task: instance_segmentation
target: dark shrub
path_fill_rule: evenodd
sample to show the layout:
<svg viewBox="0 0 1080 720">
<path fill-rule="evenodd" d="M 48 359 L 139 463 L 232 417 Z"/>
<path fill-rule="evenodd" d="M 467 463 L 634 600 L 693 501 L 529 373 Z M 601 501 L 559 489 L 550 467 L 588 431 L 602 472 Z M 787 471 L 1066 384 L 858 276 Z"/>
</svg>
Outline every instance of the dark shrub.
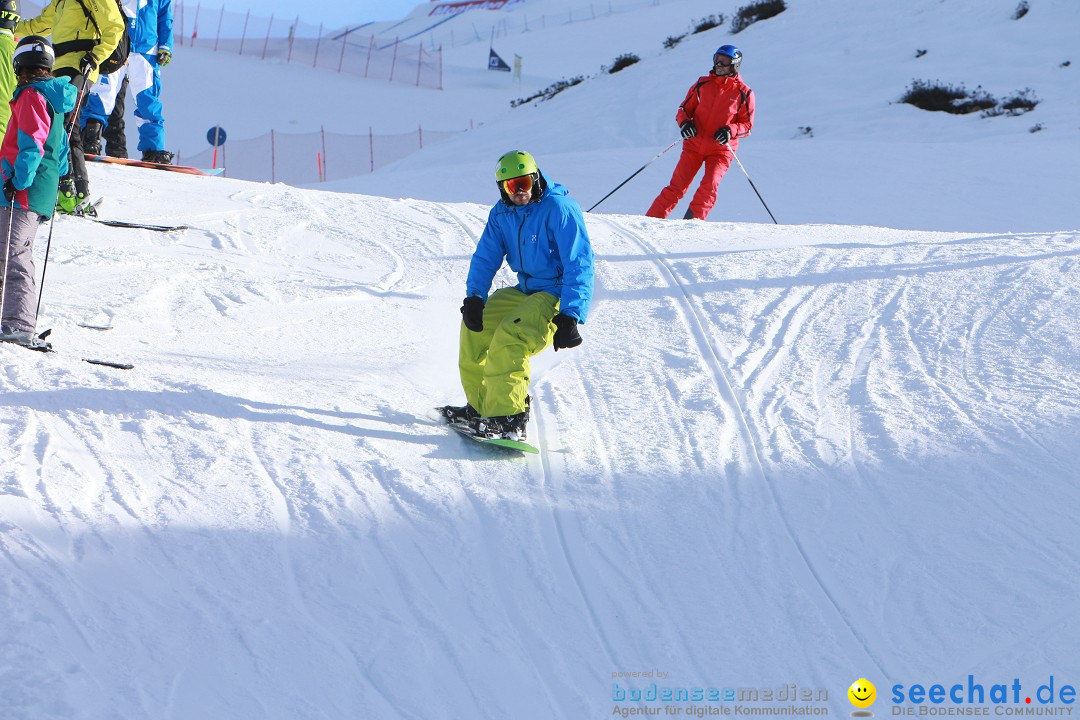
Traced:
<svg viewBox="0 0 1080 720">
<path fill-rule="evenodd" d="M 686 36 L 686 34 L 675 36 L 670 36 L 663 41 L 663 46 L 667 49 L 672 49 L 678 45 Z"/>
<path fill-rule="evenodd" d="M 1009 115 L 1012 116 L 1021 115 L 1034 109 L 1040 101 L 1034 96 L 1034 92 L 1030 88 L 1026 88 L 1001 101 L 1000 107 Z"/>
<path fill-rule="evenodd" d="M 808 126 L 800 126 L 798 129 L 799 133 L 797 137 L 813 137 L 812 127 Z"/>
<path fill-rule="evenodd" d="M 692 33 L 697 34 L 723 25 L 726 19 L 725 15 L 722 14 L 718 15 L 710 15 L 697 21 L 696 23 L 692 23 Z"/>
<path fill-rule="evenodd" d="M 915 54 L 915 58 L 920 58 L 925 55 L 929 52 L 925 49 L 917 49 Z"/>
<path fill-rule="evenodd" d="M 973 91 L 968 91 L 962 84 L 958 87 L 935 82 L 915 80 L 902 97 L 900 101 L 928 111 L 940 111 L 956 114 L 964 114 L 994 108 L 998 102 L 979 86 Z"/>
<path fill-rule="evenodd" d="M 1016 9 L 1013 16 L 1013 20 L 1017 20 L 1025 16 L 1029 11 L 1029 4 L 1027 0 L 1021 0 Z"/>
<path fill-rule="evenodd" d="M 784 0 L 761 0 L 742 7 L 738 10 L 732 20 L 731 33 L 736 34 L 745 29 L 755 22 L 773 17 L 784 11 L 786 7 Z"/>
<path fill-rule="evenodd" d="M 1029 133 L 1035 133 L 1040 131 L 1044 129 L 1044 125 L 1041 123 L 1037 123 L 1029 129 Z"/>
<path fill-rule="evenodd" d="M 607 69 L 608 74 L 612 74 L 621 70 L 640 61 L 640 57 L 632 53 L 626 53 L 615 58 L 611 67 Z"/>
<path fill-rule="evenodd" d="M 556 82 L 544 89 L 528 97 L 510 101 L 511 107 L 514 108 L 538 99 L 541 101 L 548 100 L 564 90 L 582 82 L 584 78 L 581 76 L 576 76 L 568 80 L 564 79 Z"/>
</svg>

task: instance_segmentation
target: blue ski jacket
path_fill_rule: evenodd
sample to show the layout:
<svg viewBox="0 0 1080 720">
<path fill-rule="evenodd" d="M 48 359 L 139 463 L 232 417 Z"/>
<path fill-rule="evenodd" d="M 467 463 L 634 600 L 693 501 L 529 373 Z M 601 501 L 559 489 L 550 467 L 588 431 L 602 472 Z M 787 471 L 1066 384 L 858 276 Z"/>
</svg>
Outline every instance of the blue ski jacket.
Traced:
<svg viewBox="0 0 1080 720">
<path fill-rule="evenodd" d="M 526 294 L 546 291 L 560 299 L 560 313 L 574 318 L 581 324 L 585 323 L 592 295 L 594 272 L 594 254 L 580 207 L 569 195 L 564 186 L 547 180 L 541 173 L 541 187 L 546 187 L 540 200 L 524 206 L 517 206 L 500 201 L 489 212 L 487 223 L 472 257 L 467 280 L 467 295 L 480 297 L 486 302 L 492 282 L 504 259 L 518 276 L 517 289 Z"/>
<path fill-rule="evenodd" d="M 46 218 L 51 217 L 55 208 L 59 178 L 68 171 L 68 135 L 64 128 L 64 116 L 75 109 L 77 90 L 65 77 L 36 80 L 16 88 L 11 101 L 11 117 L 0 147 L 0 184 L 10 179 L 16 189 L 14 200 L 22 208 L 31 210 Z M 13 204 L 0 194 L 0 207 Z"/>
<path fill-rule="evenodd" d="M 128 0 L 123 3 L 127 20 L 132 52 L 150 55 L 156 54 L 160 50 L 171 50 L 173 45 L 173 21 L 172 0 Z M 132 13 L 132 5 L 137 6 L 137 13 Z"/>
</svg>

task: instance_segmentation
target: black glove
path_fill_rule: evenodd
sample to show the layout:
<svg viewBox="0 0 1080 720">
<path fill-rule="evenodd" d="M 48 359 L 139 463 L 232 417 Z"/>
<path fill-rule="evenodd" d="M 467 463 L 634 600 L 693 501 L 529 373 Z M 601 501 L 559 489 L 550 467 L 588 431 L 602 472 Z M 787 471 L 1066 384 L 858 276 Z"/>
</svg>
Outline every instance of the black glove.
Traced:
<svg viewBox="0 0 1080 720">
<path fill-rule="evenodd" d="M 684 139 L 688 139 L 696 136 L 697 132 L 696 126 L 692 120 L 688 120 L 681 125 L 680 128 L 681 134 Z"/>
<path fill-rule="evenodd" d="M 15 195 L 17 191 L 13 183 L 13 178 L 8 178 L 3 185 L 3 193 L 5 198 L 9 203 L 13 203 Z"/>
<path fill-rule="evenodd" d="M 478 297 L 475 296 L 465 297 L 461 310 L 464 324 L 469 331 L 476 332 L 483 332 L 483 313 L 485 302 Z"/>
<path fill-rule="evenodd" d="M 577 329 L 577 319 L 560 313 L 554 317 L 553 322 L 557 326 L 553 341 L 553 346 L 555 350 L 573 348 L 579 346 L 582 342 L 582 338 Z"/>
<path fill-rule="evenodd" d="M 727 145 L 731 137 L 731 131 L 729 126 L 723 126 L 715 133 L 714 137 L 715 141 L 722 145 Z"/>
<path fill-rule="evenodd" d="M 83 76 L 85 78 L 89 78 L 91 73 L 97 68 L 98 63 L 90 53 L 84 55 L 79 64 L 79 71 Z"/>
</svg>

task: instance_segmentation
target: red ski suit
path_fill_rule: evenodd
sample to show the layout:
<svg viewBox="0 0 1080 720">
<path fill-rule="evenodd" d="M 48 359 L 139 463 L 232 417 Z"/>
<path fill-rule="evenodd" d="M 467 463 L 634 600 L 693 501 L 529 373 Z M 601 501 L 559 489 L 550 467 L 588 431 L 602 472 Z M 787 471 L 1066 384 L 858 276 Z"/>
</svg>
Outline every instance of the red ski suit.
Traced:
<svg viewBox="0 0 1080 720">
<path fill-rule="evenodd" d="M 755 101 L 752 91 L 738 76 L 721 76 L 712 72 L 699 78 L 689 90 L 676 115 L 676 120 L 680 127 L 688 120 L 693 120 L 698 134 L 683 141 L 682 152 L 669 184 L 659 194 L 645 214 L 650 217 L 666 218 L 685 194 L 701 165 L 705 164 L 704 177 L 690 204 L 689 211 L 695 218 L 705 220 L 715 203 L 719 182 L 731 164 L 732 156 L 738 145 L 738 139 L 749 135 L 753 124 Z M 727 145 L 720 145 L 714 138 L 715 132 L 725 125 L 731 129 L 731 139 Z"/>
</svg>

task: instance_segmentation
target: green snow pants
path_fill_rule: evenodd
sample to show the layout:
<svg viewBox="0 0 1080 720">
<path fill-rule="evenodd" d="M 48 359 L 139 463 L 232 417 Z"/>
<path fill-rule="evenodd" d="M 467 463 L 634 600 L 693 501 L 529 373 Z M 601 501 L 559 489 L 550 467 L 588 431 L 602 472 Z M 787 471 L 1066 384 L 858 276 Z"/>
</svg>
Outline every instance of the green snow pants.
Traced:
<svg viewBox="0 0 1080 720">
<path fill-rule="evenodd" d="M 484 330 L 478 333 L 470 331 L 462 323 L 460 332 L 459 371 L 467 402 L 484 417 L 514 415 L 525 411 L 530 377 L 530 358 L 551 345 L 556 327 L 551 321 L 559 309 L 559 299 L 543 291 L 528 296 L 515 288 L 502 288 L 490 295 L 484 307 L 483 318 Z"/>
</svg>

